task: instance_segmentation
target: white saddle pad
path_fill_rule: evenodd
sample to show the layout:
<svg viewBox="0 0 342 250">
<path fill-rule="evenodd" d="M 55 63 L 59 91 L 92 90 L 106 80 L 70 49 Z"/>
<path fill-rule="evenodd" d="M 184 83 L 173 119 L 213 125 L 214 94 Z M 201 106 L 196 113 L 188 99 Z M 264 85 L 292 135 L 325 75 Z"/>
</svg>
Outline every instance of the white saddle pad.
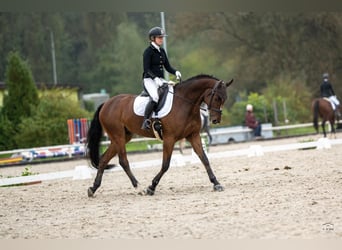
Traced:
<svg viewBox="0 0 342 250">
<path fill-rule="evenodd" d="M 164 105 L 160 111 L 159 110 L 158 115 L 157 117 L 154 111 L 152 114 L 152 118 L 160 118 L 164 117 L 171 111 L 173 99 L 173 86 L 169 85 L 168 88 L 169 88 L 166 100 Z M 135 114 L 139 116 L 144 116 L 145 108 L 147 104 L 149 101 L 149 97 L 141 96 L 137 96 L 134 101 L 133 109 Z"/>
</svg>

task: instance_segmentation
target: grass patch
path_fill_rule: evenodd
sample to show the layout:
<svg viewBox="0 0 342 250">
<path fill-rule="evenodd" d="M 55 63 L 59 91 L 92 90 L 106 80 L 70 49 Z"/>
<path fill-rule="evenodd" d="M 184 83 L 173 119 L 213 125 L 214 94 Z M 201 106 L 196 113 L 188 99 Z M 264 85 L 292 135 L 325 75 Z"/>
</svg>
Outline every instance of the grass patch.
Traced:
<svg viewBox="0 0 342 250">
<path fill-rule="evenodd" d="M 13 155 L 10 153 L 6 154 L 2 154 L 0 155 L 0 159 L 9 158 Z"/>
<path fill-rule="evenodd" d="M 281 137 L 282 136 L 287 136 L 304 135 L 309 134 L 316 133 L 315 129 L 312 127 L 304 127 L 302 128 L 298 128 L 286 129 L 274 131 L 274 134 L 277 138 L 277 136 Z"/>
<path fill-rule="evenodd" d="M 151 145 L 160 144 L 161 142 L 157 140 L 146 140 L 148 141 L 131 142 L 127 143 L 126 146 L 126 150 L 128 153 L 131 152 L 135 152 L 148 151 L 149 149 L 149 145 Z M 106 145 L 101 145 L 100 152 L 103 153 L 104 153 L 108 146 Z"/>
<path fill-rule="evenodd" d="M 31 167 L 25 167 L 21 174 L 21 176 L 24 176 L 37 175 L 38 173 L 31 172 Z"/>
</svg>

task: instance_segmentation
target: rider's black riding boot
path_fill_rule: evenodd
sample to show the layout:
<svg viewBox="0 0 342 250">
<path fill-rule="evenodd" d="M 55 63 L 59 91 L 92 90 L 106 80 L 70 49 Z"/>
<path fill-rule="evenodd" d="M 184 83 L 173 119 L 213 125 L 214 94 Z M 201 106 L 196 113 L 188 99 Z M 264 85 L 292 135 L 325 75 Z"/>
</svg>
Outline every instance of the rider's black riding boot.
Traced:
<svg viewBox="0 0 342 250">
<path fill-rule="evenodd" d="M 141 129 L 146 130 L 150 129 L 151 127 L 151 120 L 149 119 L 153 111 L 156 106 L 157 103 L 151 100 L 146 106 L 144 115 L 144 119 L 143 123 L 141 127 Z"/>
</svg>

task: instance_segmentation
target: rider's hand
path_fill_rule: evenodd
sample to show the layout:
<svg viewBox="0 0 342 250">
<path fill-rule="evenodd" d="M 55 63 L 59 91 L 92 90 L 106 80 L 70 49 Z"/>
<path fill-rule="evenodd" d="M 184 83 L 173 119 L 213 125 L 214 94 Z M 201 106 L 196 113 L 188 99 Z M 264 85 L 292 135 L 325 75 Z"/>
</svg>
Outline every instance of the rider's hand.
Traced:
<svg viewBox="0 0 342 250">
<path fill-rule="evenodd" d="M 159 87 L 161 87 L 163 85 L 163 81 L 160 79 L 162 78 L 156 77 L 154 80 Z"/>
<path fill-rule="evenodd" d="M 182 79 L 181 78 L 181 73 L 178 71 L 175 72 L 176 78 L 178 80 Z"/>
<path fill-rule="evenodd" d="M 176 82 L 170 81 L 168 81 L 168 85 L 175 86 L 176 84 Z"/>
</svg>

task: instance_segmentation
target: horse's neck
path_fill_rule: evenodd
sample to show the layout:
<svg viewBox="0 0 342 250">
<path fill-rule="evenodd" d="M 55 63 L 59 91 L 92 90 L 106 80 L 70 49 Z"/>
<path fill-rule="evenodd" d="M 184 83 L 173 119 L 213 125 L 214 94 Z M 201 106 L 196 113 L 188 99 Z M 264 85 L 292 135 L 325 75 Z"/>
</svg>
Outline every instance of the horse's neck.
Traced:
<svg viewBox="0 0 342 250">
<path fill-rule="evenodd" d="M 183 97 L 191 101 L 191 102 L 200 104 L 202 101 L 205 93 L 208 89 L 212 87 L 209 81 L 207 80 L 199 80 L 196 82 L 192 82 L 188 83 L 180 88 L 179 93 L 183 95 Z"/>
</svg>

